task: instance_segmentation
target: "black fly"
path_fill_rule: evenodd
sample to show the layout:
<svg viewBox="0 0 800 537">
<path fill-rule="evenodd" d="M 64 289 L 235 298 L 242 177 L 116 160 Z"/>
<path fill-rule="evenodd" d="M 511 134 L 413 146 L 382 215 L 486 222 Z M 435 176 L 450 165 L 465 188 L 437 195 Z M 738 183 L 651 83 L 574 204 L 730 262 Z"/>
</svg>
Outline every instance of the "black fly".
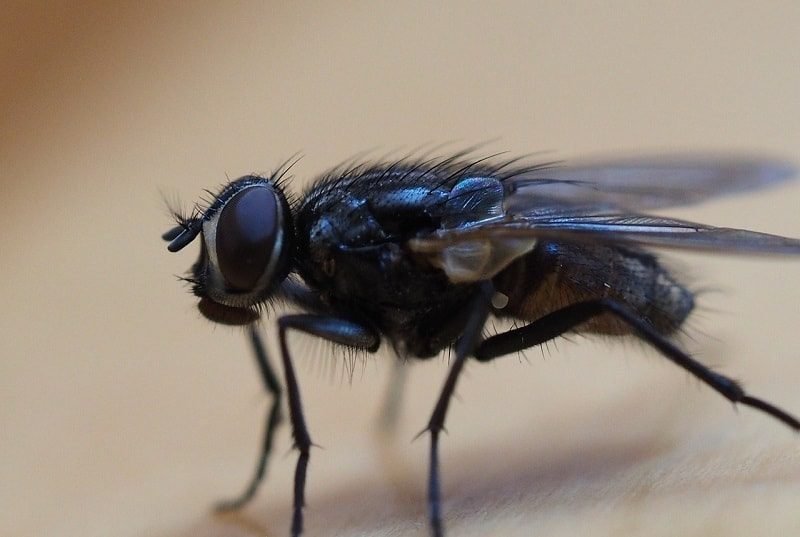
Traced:
<svg viewBox="0 0 800 537">
<path fill-rule="evenodd" d="M 220 508 L 235 509 L 250 501 L 263 477 L 281 411 L 281 386 L 254 327 L 264 306 L 276 300 L 291 303 L 305 312 L 277 318 L 278 336 L 294 444 L 299 453 L 295 477 L 292 537 L 302 534 L 305 480 L 311 444 L 286 332 L 299 331 L 354 349 L 375 353 L 383 341 L 401 358 L 429 359 L 452 346 L 456 355 L 426 429 L 431 434 L 428 506 L 432 535 L 442 537 L 438 443 L 452 394 L 466 359 L 486 362 L 536 346 L 571 331 L 636 336 L 731 401 L 757 409 L 799 431 L 800 421 L 785 411 L 748 393 L 736 382 L 707 368 L 680 349 L 671 338 L 694 308 L 694 295 L 644 247 L 736 253 L 800 255 L 800 240 L 742 230 L 715 227 L 645 214 L 641 211 L 695 203 L 723 195 L 759 189 L 787 180 L 794 173 L 790 166 L 761 159 L 701 157 L 659 157 L 591 162 L 570 167 L 551 164 L 524 166 L 511 161 L 470 160 L 466 151 L 449 158 L 354 165 L 335 169 L 320 178 L 297 200 L 286 190 L 288 163 L 267 177 L 245 176 L 229 183 L 210 202 L 163 235 L 171 252 L 179 251 L 200 235 L 200 256 L 189 275 L 202 315 L 217 323 L 247 326 L 266 388 L 274 397 L 256 473 L 244 494 Z M 522 326 L 488 338 L 482 335 L 488 317 L 514 320 Z"/>
</svg>

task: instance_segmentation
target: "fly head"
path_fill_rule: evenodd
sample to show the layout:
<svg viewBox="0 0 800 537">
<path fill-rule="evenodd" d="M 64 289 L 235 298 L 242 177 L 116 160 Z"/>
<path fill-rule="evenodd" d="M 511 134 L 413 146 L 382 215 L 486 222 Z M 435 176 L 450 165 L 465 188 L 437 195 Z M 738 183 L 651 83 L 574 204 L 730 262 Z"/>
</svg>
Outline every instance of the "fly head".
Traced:
<svg viewBox="0 0 800 537">
<path fill-rule="evenodd" d="M 178 225 L 163 235 L 170 251 L 179 251 L 200 235 L 201 241 L 200 257 L 189 271 L 193 292 L 200 300 L 198 307 L 203 316 L 214 322 L 231 325 L 246 325 L 258 319 L 260 306 L 269 300 L 278 286 L 286 277 L 290 269 L 294 239 L 290 206 L 278 180 L 251 175 L 232 181 L 216 194 L 208 207 L 187 218 L 178 217 Z"/>
</svg>

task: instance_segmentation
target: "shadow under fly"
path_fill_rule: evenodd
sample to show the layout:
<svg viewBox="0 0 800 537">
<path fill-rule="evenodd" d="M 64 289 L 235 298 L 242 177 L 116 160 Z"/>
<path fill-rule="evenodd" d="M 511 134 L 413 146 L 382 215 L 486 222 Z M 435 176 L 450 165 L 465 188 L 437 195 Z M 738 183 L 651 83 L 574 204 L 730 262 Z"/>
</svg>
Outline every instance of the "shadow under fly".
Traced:
<svg viewBox="0 0 800 537">
<path fill-rule="evenodd" d="M 221 510 L 240 508 L 253 497 L 264 475 L 277 425 L 281 422 L 284 385 L 294 443 L 299 453 L 294 482 L 292 537 L 302 534 L 306 473 L 312 444 L 286 333 L 300 331 L 349 348 L 373 353 L 386 342 L 400 359 L 428 359 L 450 348 L 456 355 L 425 430 L 430 436 L 428 506 L 431 535 L 443 536 L 438 445 L 450 401 L 466 359 L 488 362 L 575 332 L 636 337 L 734 403 L 752 407 L 799 431 L 800 421 L 779 407 L 747 393 L 738 383 L 691 358 L 672 339 L 695 307 L 695 295 L 661 264 L 648 247 L 739 254 L 800 255 L 800 240 L 655 216 L 645 212 L 773 186 L 792 177 L 792 167 L 773 160 L 728 156 L 658 156 L 590 161 L 569 166 L 550 163 L 527 165 L 494 157 L 475 159 L 466 151 L 445 158 L 409 157 L 390 162 L 345 164 L 321 176 L 299 198 L 288 192 L 290 161 L 267 177 L 248 175 L 227 183 L 207 204 L 187 216 L 176 215 L 177 225 L 162 236 L 173 253 L 200 237 L 200 255 L 186 279 L 191 282 L 200 312 L 214 323 L 247 326 L 266 390 L 274 397 L 255 474 L 242 496 L 219 505 Z M 266 305 L 288 301 L 304 313 L 279 316 L 276 327 L 284 382 L 273 369 L 254 326 Z M 518 327 L 484 338 L 484 326 L 490 318 L 512 320 Z"/>
</svg>

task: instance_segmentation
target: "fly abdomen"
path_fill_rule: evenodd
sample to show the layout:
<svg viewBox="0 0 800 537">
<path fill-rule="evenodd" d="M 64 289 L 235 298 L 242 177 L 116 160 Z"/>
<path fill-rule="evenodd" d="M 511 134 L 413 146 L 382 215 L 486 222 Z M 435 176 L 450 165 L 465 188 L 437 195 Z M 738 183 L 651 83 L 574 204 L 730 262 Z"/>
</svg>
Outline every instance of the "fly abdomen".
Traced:
<svg viewBox="0 0 800 537">
<path fill-rule="evenodd" d="M 556 243 L 540 243 L 532 252 L 517 260 L 495 277 L 495 288 L 509 298 L 508 303 L 495 314 L 527 321 L 533 321 L 570 304 L 595 299 L 610 298 L 625 306 L 645 320 L 661 334 L 668 335 L 679 329 L 694 307 L 693 293 L 674 278 L 655 256 L 637 249 L 600 244 Z M 630 327 L 608 314 L 587 321 L 579 331 L 613 335 L 630 334 Z"/>
</svg>

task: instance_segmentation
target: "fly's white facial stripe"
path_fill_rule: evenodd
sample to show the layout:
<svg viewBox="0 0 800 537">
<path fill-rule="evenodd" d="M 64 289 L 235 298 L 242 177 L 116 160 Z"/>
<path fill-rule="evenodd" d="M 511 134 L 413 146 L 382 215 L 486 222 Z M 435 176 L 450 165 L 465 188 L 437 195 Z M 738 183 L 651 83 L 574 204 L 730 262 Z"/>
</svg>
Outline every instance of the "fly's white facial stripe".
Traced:
<svg viewBox="0 0 800 537">
<path fill-rule="evenodd" d="M 271 277 L 277 264 L 283 245 L 284 239 L 283 226 L 277 225 L 275 244 L 267 266 L 252 291 L 245 293 L 227 293 L 225 280 L 220 270 L 216 240 L 218 222 L 225 207 L 224 204 L 212 217 L 203 222 L 202 233 L 209 259 L 207 267 L 207 280 L 206 284 L 208 297 L 214 301 L 227 306 L 236 307 L 248 307 L 258 302 L 263 291 L 270 282 Z M 276 207 L 278 223 L 283 221 L 283 206 L 277 202 Z M 263 185 L 250 185 L 240 190 L 237 194 L 250 188 L 269 188 Z"/>
</svg>

